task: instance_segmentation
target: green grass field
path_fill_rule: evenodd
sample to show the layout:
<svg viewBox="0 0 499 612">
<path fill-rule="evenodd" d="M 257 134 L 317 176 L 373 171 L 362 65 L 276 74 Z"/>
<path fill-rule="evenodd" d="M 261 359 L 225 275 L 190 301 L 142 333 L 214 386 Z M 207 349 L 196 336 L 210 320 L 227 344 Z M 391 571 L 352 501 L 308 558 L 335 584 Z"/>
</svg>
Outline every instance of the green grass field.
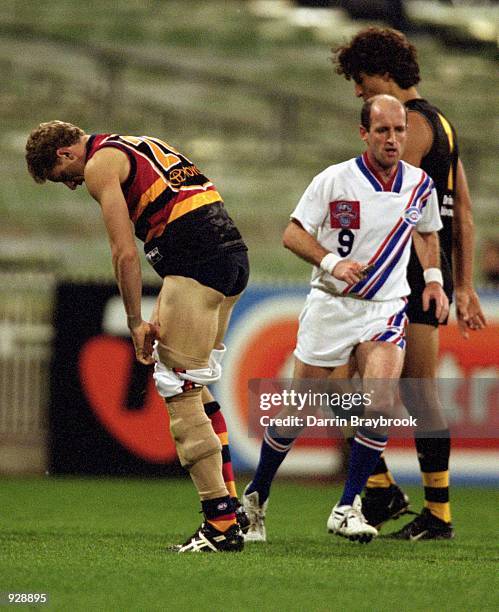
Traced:
<svg viewBox="0 0 499 612">
<path fill-rule="evenodd" d="M 1 479 L 0 484 L 0 592 L 43 592 L 49 594 L 49 604 L 38 608 L 62 611 L 189 610 L 370 610 L 481 611 L 498 609 L 497 570 L 499 551 L 497 544 L 497 513 L 499 490 L 477 488 L 453 488 L 452 493 L 457 538 L 453 541 L 405 543 L 377 540 L 366 546 L 346 541 L 326 534 L 325 523 L 332 504 L 338 499 L 339 488 L 326 485 L 304 485 L 279 482 L 274 487 L 268 519 L 269 543 L 248 545 L 242 554 L 175 555 L 166 551 L 167 545 L 185 539 L 198 525 L 196 496 L 191 484 L 184 480 L 49 479 Z M 416 509 L 421 502 L 421 489 L 408 487 Z M 402 520 L 392 523 L 394 529 L 402 525 Z"/>
</svg>

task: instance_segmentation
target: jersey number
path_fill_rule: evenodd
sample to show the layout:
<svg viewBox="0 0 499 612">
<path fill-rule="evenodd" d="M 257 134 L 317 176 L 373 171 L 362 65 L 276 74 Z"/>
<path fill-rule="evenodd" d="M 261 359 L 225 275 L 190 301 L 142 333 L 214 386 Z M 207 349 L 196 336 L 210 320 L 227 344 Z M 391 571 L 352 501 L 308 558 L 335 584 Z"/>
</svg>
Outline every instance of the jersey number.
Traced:
<svg viewBox="0 0 499 612">
<path fill-rule="evenodd" d="M 341 246 L 338 247 L 338 253 L 343 257 L 347 257 L 352 250 L 355 237 L 354 233 L 350 230 L 344 228 L 339 234 L 338 241 Z"/>
</svg>

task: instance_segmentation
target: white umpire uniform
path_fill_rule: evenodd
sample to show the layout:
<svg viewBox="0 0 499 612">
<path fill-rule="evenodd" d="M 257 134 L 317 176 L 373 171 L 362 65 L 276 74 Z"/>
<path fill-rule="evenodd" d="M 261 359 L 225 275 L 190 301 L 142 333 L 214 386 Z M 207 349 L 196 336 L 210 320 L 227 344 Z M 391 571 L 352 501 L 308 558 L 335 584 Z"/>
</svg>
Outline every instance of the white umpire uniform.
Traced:
<svg viewBox="0 0 499 612">
<path fill-rule="evenodd" d="M 371 165 L 365 152 L 362 156 L 331 166 L 316 176 L 306 190 L 291 216 L 327 250 L 341 257 L 372 266 L 364 279 L 352 285 L 335 278 L 317 266 L 313 268 L 310 291 L 300 317 L 295 356 L 303 362 L 312 366 L 335 367 L 347 363 L 351 352 L 358 343 L 369 341 L 387 341 L 405 349 L 406 297 L 411 292 L 406 277 L 412 231 L 426 233 L 440 230 L 442 226 L 439 214 L 437 194 L 432 180 L 423 170 L 401 161 L 389 182 L 384 182 Z"/>
</svg>

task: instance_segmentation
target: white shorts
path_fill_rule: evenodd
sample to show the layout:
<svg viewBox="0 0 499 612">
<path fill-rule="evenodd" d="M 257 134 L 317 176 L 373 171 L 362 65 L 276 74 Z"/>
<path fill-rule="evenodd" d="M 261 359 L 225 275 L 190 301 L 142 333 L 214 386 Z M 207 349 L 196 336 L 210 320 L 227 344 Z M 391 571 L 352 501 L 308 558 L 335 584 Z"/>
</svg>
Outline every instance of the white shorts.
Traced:
<svg viewBox="0 0 499 612">
<path fill-rule="evenodd" d="M 293 354 L 305 364 L 326 367 L 334 367 L 348 363 L 350 354 L 356 345 L 369 341 L 383 341 L 393 343 L 404 351 L 405 347 L 405 327 L 408 319 L 405 314 L 406 300 L 402 298 L 385 301 L 370 301 L 344 297 L 337 297 L 313 287 L 307 297 L 305 305 L 300 315 L 296 349 Z"/>
</svg>

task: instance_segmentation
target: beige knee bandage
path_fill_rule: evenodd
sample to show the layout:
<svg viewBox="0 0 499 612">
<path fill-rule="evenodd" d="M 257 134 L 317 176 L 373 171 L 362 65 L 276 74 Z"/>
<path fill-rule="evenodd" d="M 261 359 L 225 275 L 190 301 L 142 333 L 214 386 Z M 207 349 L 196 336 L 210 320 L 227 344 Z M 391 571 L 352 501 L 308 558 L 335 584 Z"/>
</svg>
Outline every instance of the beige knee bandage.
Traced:
<svg viewBox="0 0 499 612">
<path fill-rule="evenodd" d="M 214 432 L 211 421 L 206 414 L 201 399 L 201 388 L 175 396 L 169 399 L 167 405 L 170 418 L 170 429 L 176 444 L 177 451 L 181 464 L 188 469 L 200 460 L 213 454 L 221 452 L 221 444 L 219 438 Z"/>
<path fill-rule="evenodd" d="M 189 470 L 192 479 L 195 485 L 201 500 L 215 499 L 229 495 L 227 488 L 222 475 L 222 458 L 221 453 L 216 453 L 198 461 L 196 464 L 191 466 Z"/>
<path fill-rule="evenodd" d="M 159 357 L 159 361 L 171 368 L 194 369 L 199 369 L 208 367 L 208 358 L 204 360 L 191 356 L 185 354 L 175 349 L 160 342 L 156 342 L 155 349 Z"/>
</svg>

